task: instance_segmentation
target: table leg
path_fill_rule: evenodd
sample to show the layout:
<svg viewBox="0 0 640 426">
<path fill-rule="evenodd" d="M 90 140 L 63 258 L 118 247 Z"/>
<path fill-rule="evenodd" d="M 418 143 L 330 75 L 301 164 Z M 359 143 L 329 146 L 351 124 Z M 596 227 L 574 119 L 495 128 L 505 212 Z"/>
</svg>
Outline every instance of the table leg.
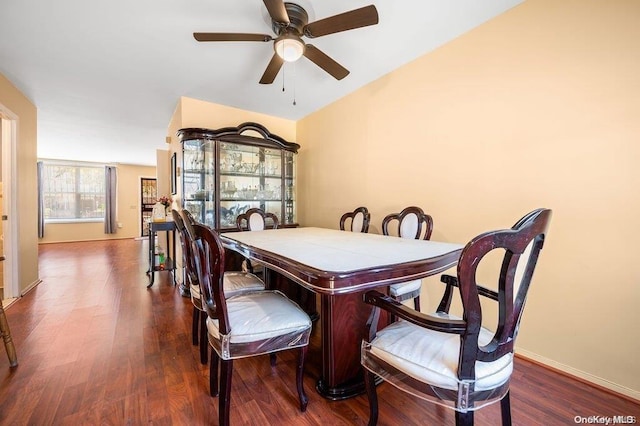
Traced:
<svg viewBox="0 0 640 426">
<path fill-rule="evenodd" d="M 360 348 L 362 339 L 365 333 L 366 322 L 371 311 L 371 306 L 365 304 L 362 300 L 363 292 L 338 295 L 321 294 L 321 312 L 320 316 L 322 340 L 322 372 L 316 388 L 319 393 L 326 398 L 333 400 L 347 399 L 365 392 L 364 377 L 360 361 Z M 380 321 L 387 321 L 386 317 Z"/>
<path fill-rule="evenodd" d="M 150 225 L 149 234 L 149 268 L 147 272 L 149 276 L 149 283 L 146 287 L 149 288 L 154 285 L 155 271 L 155 232 L 151 232 L 151 227 Z"/>
</svg>

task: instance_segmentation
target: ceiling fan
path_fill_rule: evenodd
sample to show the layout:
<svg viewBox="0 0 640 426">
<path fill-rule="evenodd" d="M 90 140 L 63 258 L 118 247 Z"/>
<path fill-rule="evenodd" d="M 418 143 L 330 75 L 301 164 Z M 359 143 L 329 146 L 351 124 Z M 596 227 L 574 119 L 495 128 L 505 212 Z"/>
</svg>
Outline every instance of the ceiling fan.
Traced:
<svg viewBox="0 0 640 426">
<path fill-rule="evenodd" d="M 378 23 L 378 14 L 374 4 L 329 17 L 308 24 L 308 14 L 304 8 L 294 3 L 286 2 L 282 0 L 263 0 L 272 22 L 272 27 L 275 37 L 264 34 L 236 33 L 208 33 L 196 32 L 192 34 L 198 42 L 227 41 L 250 41 L 267 42 L 274 41 L 274 54 L 260 80 L 260 84 L 271 84 L 275 79 L 284 62 L 293 62 L 304 56 L 338 80 L 342 79 L 349 74 L 348 70 L 313 45 L 304 43 L 301 37 L 315 38 L 348 30 L 374 25 Z"/>
</svg>

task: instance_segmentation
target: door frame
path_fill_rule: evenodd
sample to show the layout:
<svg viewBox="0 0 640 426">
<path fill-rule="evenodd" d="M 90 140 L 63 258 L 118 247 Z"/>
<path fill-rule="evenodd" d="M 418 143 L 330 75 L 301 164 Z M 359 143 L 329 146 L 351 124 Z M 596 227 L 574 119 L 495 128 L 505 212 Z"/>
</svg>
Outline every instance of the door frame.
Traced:
<svg viewBox="0 0 640 426">
<path fill-rule="evenodd" d="M 5 259 L 4 264 L 4 298 L 16 298 L 20 296 L 18 273 L 19 269 L 19 253 L 17 241 L 19 217 L 17 213 L 17 204 L 14 199 L 17 192 L 17 184 L 15 174 L 17 165 L 16 146 L 17 142 L 18 116 L 0 103 L 0 120 L 2 120 L 2 132 L 0 139 L 2 154 L 2 200 L 3 214 L 7 215 L 7 220 L 2 220 Z"/>
<path fill-rule="evenodd" d="M 146 180 L 156 180 L 156 199 L 158 194 L 157 189 L 157 176 L 139 176 L 138 183 L 138 223 L 139 227 L 138 234 L 139 237 L 143 237 L 143 206 L 142 199 L 143 201 L 142 187 L 142 183 L 143 179 Z"/>
</svg>

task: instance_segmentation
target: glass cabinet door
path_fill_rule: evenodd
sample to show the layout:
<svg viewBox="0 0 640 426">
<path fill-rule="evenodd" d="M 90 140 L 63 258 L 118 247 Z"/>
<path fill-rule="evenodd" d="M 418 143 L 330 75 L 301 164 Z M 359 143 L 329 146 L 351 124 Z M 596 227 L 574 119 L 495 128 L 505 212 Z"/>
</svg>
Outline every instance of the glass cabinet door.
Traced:
<svg viewBox="0 0 640 426">
<path fill-rule="evenodd" d="M 283 159 L 281 150 L 262 147 L 220 142 L 219 146 L 220 170 L 220 229 L 236 228 L 236 217 L 251 208 L 258 208 L 276 215 L 281 223 L 283 223 L 282 182 Z"/>
<path fill-rule="evenodd" d="M 282 223 L 290 225 L 295 223 L 296 216 L 295 193 L 295 189 L 294 185 L 295 179 L 295 156 L 293 152 L 284 152 L 284 204 L 284 220 Z"/>
<path fill-rule="evenodd" d="M 215 157 L 214 142 L 200 139 L 183 141 L 183 196 L 184 206 L 194 217 L 198 221 L 207 225 L 214 227 L 216 223 L 215 216 Z"/>
</svg>

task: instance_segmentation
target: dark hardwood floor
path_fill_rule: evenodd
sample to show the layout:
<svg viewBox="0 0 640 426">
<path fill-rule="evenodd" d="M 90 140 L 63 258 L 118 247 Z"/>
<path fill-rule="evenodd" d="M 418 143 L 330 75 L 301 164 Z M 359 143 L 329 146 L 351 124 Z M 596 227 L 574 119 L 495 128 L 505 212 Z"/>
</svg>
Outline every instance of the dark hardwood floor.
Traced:
<svg viewBox="0 0 640 426">
<path fill-rule="evenodd" d="M 12 371 L 4 354 L 0 355 L 0 425 L 131 425 L 154 424 L 194 425 L 217 424 L 217 399 L 208 396 L 208 368 L 200 364 L 197 348 L 191 345 L 191 302 L 170 284 L 170 273 L 160 272 L 152 289 L 146 289 L 147 247 L 144 241 L 122 240 L 97 242 L 40 245 L 40 285 L 6 310 L 20 365 Z M 310 404 L 306 413 L 299 413 L 296 397 L 293 354 L 279 354 L 276 367 L 271 368 L 268 357 L 259 357 L 235 362 L 232 392 L 232 424 L 269 425 L 365 425 L 368 418 L 368 404 L 365 396 L 337 402 L 325 400 L 315 392 L 314 352 L 312 347 L 305 382 Z M 575 417 L 628 415 L 640 420 L 640 405 L 610 394 L 521 359 L 517 359 L 511 390 L 513 425 L 572 425 Z M 453 411 L 411 397 L 386 384 L 379 386 L 380 425 L 454 425 Z M 476 412 L 476 425 L 497 425 L 500 420 L 499 405 L 495 404 Z"/>
</svg>

